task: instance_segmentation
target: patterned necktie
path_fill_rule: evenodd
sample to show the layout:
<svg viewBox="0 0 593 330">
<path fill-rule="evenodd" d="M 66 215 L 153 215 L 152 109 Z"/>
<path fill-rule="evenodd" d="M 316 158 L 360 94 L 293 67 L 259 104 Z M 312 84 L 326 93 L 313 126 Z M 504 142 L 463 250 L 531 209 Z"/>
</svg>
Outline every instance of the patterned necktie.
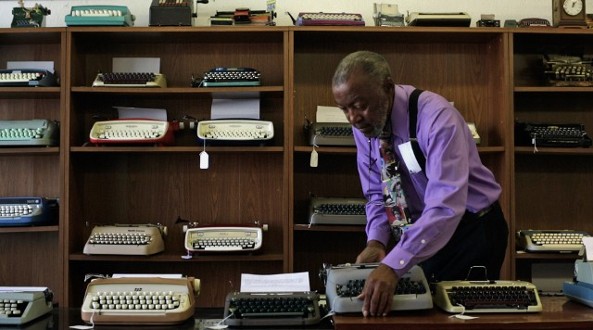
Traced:
<svg viewBox="0 0 593 330">
<path fill-rule="evenodd" d="M 389 223 L 390 223 L 394 237 L 398 242 L 406 226 L 411 222 L 405 195 L 402 186 L 402 180 L 399 163 L 394 153 L 391 141 L 391 130 L 388 126 L 389 131 L 384 131 L 380 139 L 380 150 L 382 158 L 382 166 L 381 177 L 383 192 L 383 200 Z"/>
</svg>

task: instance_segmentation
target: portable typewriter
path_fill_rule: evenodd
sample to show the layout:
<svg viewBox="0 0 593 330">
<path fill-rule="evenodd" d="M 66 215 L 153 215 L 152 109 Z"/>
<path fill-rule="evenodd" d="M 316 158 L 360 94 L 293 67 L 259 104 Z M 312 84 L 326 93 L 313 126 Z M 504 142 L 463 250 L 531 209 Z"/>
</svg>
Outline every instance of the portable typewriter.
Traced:
<svg viewBox="0 0 593 330">
<path fill-rule="evenodd" d="M 192 317 L 195 311 L 196 303 L 196 296 L 200 290 L 200 280 L 191 277 L 175 278 L 152 276 L 137 276 L 132 275 L 124 277 L 93 279 L 87 286 L 81 309 L 81 317 L 84 322 L 93 324 L 152 325 L 166 325 L 182 323 Z"/>
<path fill-rule="evenodd" d="M 23 325 L 41 317 L 49 313 L 53 310 L 53 292 L 46 287 L 12 287 L 2 286 L 0 289 L 0 325 Z"/>
<path fill-rule="evenodd" d="M 245 119 L 221 119 L 219 120 L 211 120 L 199 121 L 197 127 L 197 135 L 200 142 L 207 141 L 213 144 L 264 144 L 270 142 L 274 136 L 274 130 L 273 123 L 269 121 Z"/>
<path fill-rule="evenodd" d="M 537 288 L 532 283 L 520 281 L 444 281 L 442 282 L 437 282 L 435 288 L 434 300 L 435 304 L 446 312 L 455 313 L 529 313 L 542 311 L 542 307 Z"/>
<path fill-rule="evenodd" d="M 160 73 L 142 72 L 107 72 L 105 73 L 99 73 L 96 77 L 92 85 L 94 87 L 159 87 L 163 88 L 167 87 L 166 76 Z"/>
<path fill-rule="evenodd" d="M 362 291 L 367 277 L 379 264 L 344 264 L 346 265 L 331 266 L 323 270 L 325 279 L 327 302 L 333 312 L 338 313 L 362 313 L 363 301 L 356 298 Z M 429 285 L 422 270 L 419 266 L 415 266 L 405 274 L 400 279 L 393 295 L 391 311 L 418 310 L 429 309 L 433 308 L 433 303 Z"/>
<path fill-rule="evenodd" d="M 117 120 L 98 121 L 94 123 L 89 135 L 89 142 L 96 144 L 152 144 L 169 145 L 174 144 L 174 131 L 169 122 L 149 119 L 121 119 Z"/>
<path fill-rule="evenodd" d="M 306 130 L 308 130 L 309 142 L 310 145 L 323 146 L 355 146 L 355 142 L 351 124 L 347 123 L 313 123 L 306 127 Z"/>
<path fill-rule="evenodd" d="M 300 26 L 364 26 L 365 22 L 361 14 L 353 13 L 332 13 L 316 12 L 318 13 L 310 12 L 300 12 L 296 20 L 295 25 Z"/>
<path fill-rule="evenodd" d="M 549 85 L 561 87 L 567 86 L 586 87 L 593 86 L 593 68 L 591 56 L 587 57 L 551 54 L 543 56 L 544 73 Z"/>
<path fill-rule="evenodd" d="M 263 231 L 261 227 L 251 226 L 213 226 L 209 227 L 200 227 L 188 228 L 185 233 L 185 249 L 189 252 L 252 252 L 260 249 L 263 241 Z"/>
<path fill-rule="evenodd" d="M 243 327 L 262 326 L 303 326 L 315 324 L 320 322 L 321 318 L 319 306 L 319 294 L 314 292 L 231 292 L 226 296 L 224 311 L 224 321 L 226 325 L 231 326 Z"/>
<path fill-rule="evenodd" d="M 580 251 L 583 246 L 583 237 L 587 237 L 591 235 L 585 231 L 567 230 L 521 230 L 517 232 L 517 243 L 519 247 L 528 252 L 545 252 L 568 253 L 575 253 Z"/>
<path fill-rule="evenodd" d="M 41 197 L 0 197 L 0 227 L 5 226 L 24 226 L 47 225 L 57 224 L 58 220 L 58 210 L 59 208 L 57 199 L 53 199 Z"/>
<path fill-rule="evenodd" d="M 164 251 L 165 247 L 163 237 L 167 232 L 166 226 L 147 224 L 134 225 L 128 224 L 116 224 L 114 225 L 99 225 L 94 227 L 83 249 L 83 254 L 98 255 L 152 255 Z"/>
<path fill-rule="evenodd" d="M 536 147 L 591 147 L 592 141 L 586 132 L 583 124 L 560 124 L 538 123 L 527 123 L 517 122 L 515 126 L 516 145 L 532 145 Z"/>
<path fill-rule="evenodd" d="M 192 87 L 219 87 L 242 86 L 257 86 L 261 85 L 261 73 L 257 70 L 252 68 L 238 67 L 231 68 L 229 67 L 218 67 L 204 73 L 202 79 L 198 79 L 192 78 Z"/>
<path fill-rule="evenodd" d="M 2 69 L 0 72 L 0 87 L 49 87 L 58 85 L 57 80 L 54 74 L 48 70 L 36 69 Z"/>
<path fill-rule="evenodd" d="M 31 120 L 6 120 L 0 121 L 0 146 L 53 146 L 59 144 L 59 126 L 58 122 L 44 119 L 33 119 Z"/>
<path fill-rule="evenodd" d="M 88 6 L 72 6 L 70 14 L 65 16 L 65 22 L 67 26 L 133 26 L 135 18 L 130 12 L 127 6 L 99 5 L 90 5 Z"/>
<path fill-rule="evenodd" d="M 366 225 L 366 200 L 362 198 L 320 197 L 315 197 L 311 199 L 309 210 L 309 223 L 312 224 L 359 225 Z"/>
</svg>

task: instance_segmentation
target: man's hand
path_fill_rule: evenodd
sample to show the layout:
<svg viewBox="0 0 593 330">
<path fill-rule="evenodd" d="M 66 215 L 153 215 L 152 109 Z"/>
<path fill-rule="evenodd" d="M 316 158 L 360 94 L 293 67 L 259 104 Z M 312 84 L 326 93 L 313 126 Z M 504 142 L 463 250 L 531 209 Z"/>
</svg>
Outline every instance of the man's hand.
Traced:
<svg viewBox="0 0 593 330">
<path fill-rule="evenodd" d="M 363 316 L 386 316 L 391 310 L 392 301 L 399 278 L 391 268 L 381 263 L 376 269 L 371 272 L 367 278 L 362 292 L 357 298 L 364 300 L 362 310 Z"/>
<path fill-rule="evenodd" d="M 384 258 L 386 254 L 384 245 L 377 241 L 372 240 L 367 243 L 367 245 L 364 250 L 357 256 L 356 263 L 373 263 L 380 262 Z"/>
</svg>

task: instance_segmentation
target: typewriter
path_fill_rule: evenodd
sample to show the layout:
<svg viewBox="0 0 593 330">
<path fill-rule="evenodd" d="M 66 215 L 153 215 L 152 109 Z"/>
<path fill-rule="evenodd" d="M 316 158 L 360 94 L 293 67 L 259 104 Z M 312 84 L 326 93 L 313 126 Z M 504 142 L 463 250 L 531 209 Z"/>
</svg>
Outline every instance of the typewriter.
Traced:
<svg viewBox="0 0 593 330">
<path fill-rule="evenodd" d="M 250 252 L 255 251 L 261 248 L 263 239 L 263 232 L 261 227 L 251 226 L 253 227 L 233 226 L 213 226 L 211 227 L 200 227 L 188 228 L 185 233 L 185 249 L 189 252 Z"/>
<path fill-rule="evenodd" d="M 261 75 L 257 69 L 241 67 L 240 68 L 218 67 L 204 73 L 201 80 L 192 78 L 192 87 L 219 87 L 242 86 L 258 86 L 262 84 L 260 79 Z"/>
<path fill-rule="evenodd" d="M 209 142 L 213 144 L 249 144 L 265 144 L 272 141 L 274 134 L 273 122 L 269 121 L 245 119 L 222 119 L 218 120 L 211 120 L 199 121 L 197 127 L 197 134 L 199 142 Z"/>
<path fill-rule="evenodd" d="M 72 6 L 70 14 L 65 16 L 65 22 L 67 26 L 133 26 L 135 18 L 126 6 L 100 5 L 92 5 L 88 6 Z"/>
<path fill-rule="evenodd" d="M 350 198 L 332 197 L 328 198 L 324 197 L 315 197 L 311 199 L 309 207 L 309 223 L 313 225 L 322 224 L 349 225 L 366 225 L 366 200 L 362 198 Z"/>
<path fill-rule="evenodd" d="M 299 13 L 295 23 L 295 25 L 300 26 L 364 26 L 365 22 L 361 14 L 353 13 L 344 13 L 304 12 Z"/>
<path fill-rule="evenodd" d="M 83 254 L 96 255 L 152 255 L 165 250 L 163 237 L 167 232 L 166 226 L 147 224 L 134 225 L 128 224 L 116 224 L 114 225 L 99 225 L 94 227 L 83 249 Z"/>
<path fill-rule="evenodd" d="M 544 74 L 549 85 L 561 87 L 567 86 L 586 87 L 593 86 L 593 60 L 591 56 L 587 57 L 551 54 L 543 56 Z"/>
<path fill-rule="evenodd" d="M 319 305 L 319 294 L 314 292 L 230 292 L 225 299 L 224 316 L 225 324 L 232 327 L 277 326 L 303 326 L 315 324 L 320 322 L 321 316 Z"/>
<path fill-rule="evenodd" d="M 194 315 L 196 304 L 196 296 L 200 290 L 200 281 L 191 277 L 183 278 L 172 278 L 152 276 L 135 276 L 131 275 L 130 277 L 105 278 L 93 279 L 87 286 L 81 309 L 81 317 L 84 322 L 93 324 L 122 325 L 167 325 L 183 323 Z"/>
<path fill-rule="evenodd" d="M 163 88 L 167 87 L 166 76 L 160 73 L 140 72 L 108 72 L 104 73 L 98 73 L 92 84 L 93 87 L 159 87 Z"/>
<path fill-rule="evenodd" d="M 355 146 L 355 143 L 353 135 L 352 126 L 348 123 L 313 123 L 305 128 L 308 130 L 309 144 L 313 146 Z"/>
<path fill-rule="evenodd" d="M 590 234 L 583 231 L 569 230 L 521 230 L 516 233 L 518 247 L 528 252 L 545 252 L 568 253 L 575 253 L 580 251 L 583 246 L 582 238 L 590 236 Z"/>
<path fill-rule="evenodd" d="M 434 302 L 437 306 L 447 312 L 454 313 L 529 313 L 542 311 L 542 307 L 537 288 L 532 283 L 520 281 L 444 281 L 442 282 L 437 282 L 435 287 Z"/>
<path fill-rule="evenodd" d="M 57 199 L 53 199 L 41 197 L 0 197 L 0 227 L 7 226 L 23 226 L 52 225 L 58 223 L 58 212 L 59 208 Z"/>
<path fill-rule="evenodd" d="M 321 271 L 324 272 L 327 302 L 333 312 L 338 313 L 361 313 L 362 309 L 363 301 L 356 298 L 362 291 L 367 277 L 379 264 L 347 264 L 345 265 L 332 266 Z M 429 309 L 433 308 L 433 303 L 429 285 L 422 270 L 419 266 L 415 266 L 399 280 L 392 299 L 392 311 L 418 310 Z"/>
<path fill-rule="evenodd" d="M 94 144 L 152 144 L 169 145 L 174 144 L 174 131 L 169 122 L 156 120 L 144 119 L 120 119 L 116 120 L 98 121 L 94 123 L 89 135 L 89 141 Z"/>
<path fill-rule="evenodd" d="M 538 123 L 527 123 L 517 122 L 515 125 L 515 130 L 516 144 L 525 146 L 530 145 L 537 147 L 591 147 L 592 141 L 586 132 L 583 124 L 560 124 Z"/>
<path fill-rule="evenodd" d="M 48 70 L 36 69 L 0 69 L 0 87 L 50 87 L 58 85 L 57 80 L 54 74 Z"/>
<path fill-rule="evenodd" d="M 0 121 L 0 147 L 5 146 L 56 146 L 59 142 L 59 126 L 58 122 L 44 119 L 34 119 L 30 120 L 4 120 Z"/>
<path fill-rule="evenodd" d="M 49 289 L 45 287 L 10 287 L 2 286 L 0 289 L 0 325 L 23 325 L 39 318 L 49 313 L 53 310 L 53 292 Z"/>
</svg>

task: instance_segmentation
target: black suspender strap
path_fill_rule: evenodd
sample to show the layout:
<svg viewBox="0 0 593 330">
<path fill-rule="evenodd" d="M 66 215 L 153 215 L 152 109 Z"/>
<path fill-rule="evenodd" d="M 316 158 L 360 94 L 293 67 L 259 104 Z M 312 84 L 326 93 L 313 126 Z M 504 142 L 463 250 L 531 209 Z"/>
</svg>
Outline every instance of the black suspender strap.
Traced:
<svg viewBox="0 0 593 330">
<path fill-rule="evenodd" d="M 408 110 L 409 114 L 409 133 L 411 145 L 415 156 L 423 171 L 425 171 L 425 167 L 426 159 L 419 146 L 416 135 L 417 124 L 418 108 L 418 101 L 419 95 L 424 91 L 419 89 L 415 89 L 410 95 L 409 100 L 409 106 Z"/>
</svg>

